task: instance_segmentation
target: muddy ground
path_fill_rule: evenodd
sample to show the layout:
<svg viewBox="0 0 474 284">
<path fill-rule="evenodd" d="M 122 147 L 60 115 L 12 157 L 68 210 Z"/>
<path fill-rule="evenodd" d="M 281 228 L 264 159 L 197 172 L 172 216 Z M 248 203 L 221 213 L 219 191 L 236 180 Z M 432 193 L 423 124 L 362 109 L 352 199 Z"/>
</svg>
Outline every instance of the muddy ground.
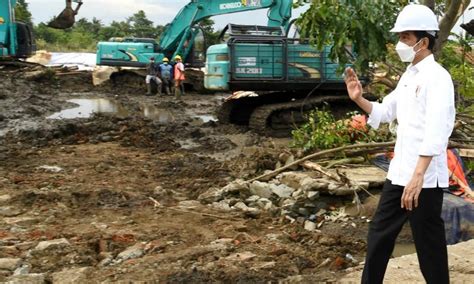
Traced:
<svg viewBox="0 0 474 284">
<path fill-rule="evenodd" d="M 301 219 L 292 223 L 286 218 L 263 212 L 256 215 L 244 214 L 238 211 L 223 212 L 195 200 L 198 195 L 213 187 L 221 187 L 238 178 L 247 179 L 268 169 L 274 169 L 279 154 L 288 150 L 289 139 L 275 139 L 256 135 L 243 126 L 221 125 L 213 117 L 225 94 L 206 94 L 188 93 L 179 103 L 172 97 L 143 96 L 145 89 L 123 85 L 92 86 L 89 73 L 40 76 L 18 69 L 0 70 L 0 216 L 0 281 L 24 279 L 28 281 L 63 283 L 69 278 L 80 282 L 153 281 L 176 283 L 264 283 L 281 281 L 298 282 L 298 275 L 310 275 L 314 281 L 334 281 L 346 273 L 345 269 L 356 265 L 363 260 L 368 223 L 366 219 L 355 217 L 346 222 L 327 222 L 315 232 L 304 231 Z M 112 101 L 114 114 L 105 113 L 86 118 L 48 119 L 53 113 L 76 106 L 66 100 L 92 98 L 108 104 Z M 321 196 L 318 205 L 329 212 L 351 203 L 351 198 Z"/>
</svg>

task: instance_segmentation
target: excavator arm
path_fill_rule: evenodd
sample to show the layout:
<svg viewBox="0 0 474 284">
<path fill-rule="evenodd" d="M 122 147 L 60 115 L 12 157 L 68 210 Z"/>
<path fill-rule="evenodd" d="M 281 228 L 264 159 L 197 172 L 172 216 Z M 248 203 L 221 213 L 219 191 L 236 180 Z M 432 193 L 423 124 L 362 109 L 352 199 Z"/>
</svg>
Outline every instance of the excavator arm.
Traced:
<svg viewBox="0 0 474 284">
<path fill-rule="evenodd" d="M 160 42 L 160 49 L 166 53 L 173 53 L 173 57 L 177 54 L 185 55 L 189 49 L 186 46 L 186 41 L 193 37 L 195 32 L 194 27 L 199 21 L 212 16 L 263 9 L 269 9 L 268 14 L 268 26 L 274 27 L 282 26 L 286 28 L 291 18 L 293 0 L 193 0 L 183 8 L 179 12 L 171 23 L 167 27 L 165 32 L 162 36 Z"/>
</svg>

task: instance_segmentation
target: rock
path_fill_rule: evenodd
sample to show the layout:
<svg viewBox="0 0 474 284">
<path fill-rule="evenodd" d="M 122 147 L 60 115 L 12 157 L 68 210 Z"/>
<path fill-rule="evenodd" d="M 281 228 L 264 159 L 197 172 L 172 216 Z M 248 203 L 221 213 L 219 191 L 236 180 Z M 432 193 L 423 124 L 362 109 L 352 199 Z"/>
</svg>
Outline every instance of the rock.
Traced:
<svg viewBox="0 0 474 284">
<path fill-rule="evenodd" d="M 19 258 L 0 258 L 0 269 L 12 271 L 16 269 L 20 264 L 21 263 L 21 259 Z"/>
<path fill-rule="evenodd" d="M 59 272 L 53 273 L 52 275 L 53 283 L 69 284 L 78 283 L 85 283 L 89 282 L 88 275 L 92 270 L 92 268 L 90 267 L 83 267 L 81 268 L 65 269 Z"/>
<path fill-rule="evenodd" d="M 41 273 L 42 274 L 34 273 L 33 274 L 19 275 L 15 275 L 8 278 L 6 282 L 3 283 L 7 284 L 43 284 L 47 283 L 46 280 L 45 274 Z"/>
<path fill-rule="evenodd" d="M 295 190 L 295 189 L 283 184 L 279 184 L 281 185 L 276 185 L 272 186 L 272 192 L 281 198 L 289 198 Z"/>
<path fill-rule="evenodd" d="M 102 260 L 99 262 L 98 266 L 106 266 L 112 263 L 113 261 L 113 257 L 112 253 L 108 252 L 101 252 L 100 255 L 99 255 Z"/>
<path fill-rule="evenodd" d="M 374 166 L 368 167 L 362 167 L 342 169 L 340 171 L 353 183 L 368 183 L 367 187 L 376 187 L 381 186 L 385 183 L 387 173 L 383 170 L 379 168 Z"/>
<path fill-rule="evenodd" d="M 320 193 L 317 191 L 309 191 L 308 193 L 307 191 L 307 196 L 309 200 L 313 201 L 318 198 L 319 198 Z"/>
<path fill-rule="evenodd" d="M 8 257 L 17 256 L 21 253 L 20 252 L 15 246 L 3 246 L 1 247 L 0 248 L 0 258 L 3 257 Z"/>
<path fill-rule="evenodd" d="M 21 251 L 25 251 L 31 249 L 37 245 L 37 242 L 22 242 L 24 243 L 19 243 L 15 245 L 16 248 Z"/>
<path fill-rule="evenodd" d="M 336 244 L 337 244 L 337 242 L 334 238 L 324 235 L 320 237 L 318 241 L 319 244 L 328 246 L 332 246 Z"/>
<path fill-rule="evenodd" d="M 230 255 L 224 259 L 226 259 L 232 261 L 245 261 L 250 260 L 256 257 L 257 255 L 253 253 L 249 252 L 244 252 L 240 253 L 237 253 Z"/>
<path fill-rule="evenodd" d="M 292 172 L 285 172 L 277 176 L 277 178 L 281 183 L 298 190 L 299 189 L 306 191 L 313 189 L 317 189 L 321 187 L 321 184 L 315 178 L 315 173 Z"/>
<path fill-rule="evenodd" d="M 242 179 L 238 179 L 230 183 L 223 188 L 224 192 L 229 193 L 244 193 L 249 191 L 249 184 L 243 180 Z"/>
<path fill-rule="evenodd" d="M 262 209 L 267 211 L 271 209 L 273 206 L 273 204 L 269 199 L 265 198 L 260 198 L 256 203 L 257 206 Z"/>
<path fill-rule="evenodd" d="M 233 207 L 233 208 L 243 211 L 248 211 L 249 209 L 249 208 L 246 204 L 242 202 L 240 202 L 236 203 Z"/>
<path fill-rule="evenodd" d="M 251 203 L 253 203 L 257 202 L 260 198 L 261 197 L 257 195 L 253 195 L 249 197 L 244 201 L 248 204 Z"/>
<path fill-rule="evenodd" d="M 11 195 L 7 194 L 3 194 L 5 195 L 0 195 L 0 203 L 7 203 L 12 199 Z"/>
<path fill-rule="evenodd" d="M 117 257 L 118 260 L 125 260 L 132 259 L 140 257 L 144 255 L 144 248 L 145 244 L 141 243 L 138 243 L 128 248 L 124 251 L 120 253 Z"/>
<path fill-rule="evenodd" d="M 292 199 L 287 199 L 283 200 L 283 202 L 281 202 L 280 206 L 286 209 L 292 208 L 295 205 L 296 201 Z"/>
<path fill-rule="evenodd" d="M 41 221 L 37 218 L 31 217 L 11 217 L 7 218 L 3 218 L 4 222 L 10 225 L 15 225 L 21 227 L 27 227 L 32 226 L 40 222 Z"/>
<path fill-rule="evenodd" d="M 215 202 L 218 202 L 224 199 L 224 190 L 220 188 L 210 188 L 210 189 L 203 193 L 198 196 L 197 200 L 203 203 L 207 204 Z"/>
<path fill-rule="evenodd" d="M 231 211 L 232 209 L 229 204 L 228 204 L 226 200 L 222 200 L 218 202 L 213 202 L 211 206 L 217 210 L 223 211 L 226 212 Z"/>
<path fill-rule="evenodd" d="M 304 229 L 308 231 L 314 231 L 316 228 L 316 223 L 312 222 L 313 221 L 306 220 L 304 224 Z"/>
<path fill-rule="evenodd" d="M 266 269 L 275 267 L 276 263 L 275 261 L 271 261 L 267 262 L 261 263 L 252 267 L 251 269 L 254 270 Z"/>
<path fill-rule="evenodd" d="M 57 239 L 49 241 L 43 241 L 38 244 L 33 250 L 34 251 L 42 251 L 48 249 L 58 249 L 71 246 L 71 245 L 67 239 L 63 238 L 59 239 Z"/>
<path fill-rule="evenodd" d="M 3 206 L 5 207 L 0 207 L 0 216 L 7 217 L 12 217 L 17 216 L 21 214 L 22 214 L 22 210 L 15 208 L 11 206 Z"/>
<path fill-rule="evenodd" d="M 267 183 L 256 181 L 255 181 L 251 184 L 250 185 L 250 190 L 251 194 L 260 196 L 261 197 L 266 198 L 270 198 L 272 194 L 271 185 Z"/>
<path fill-rule="evenodd" d="M 245 216 L 252 218 L 257 218 L 259 217 L 261 212 L 260 211 L 259 209 L 255 208 L 249 207 L 247 211 L 245 211 Z"/>
<path fill-rule="evenodd" d="M 13 275 L 25 275 L 29 274 L 29 273 L 31 269 L 30 265 L 26 264 L 23 264 L 14 271 Z"/>
</svg>

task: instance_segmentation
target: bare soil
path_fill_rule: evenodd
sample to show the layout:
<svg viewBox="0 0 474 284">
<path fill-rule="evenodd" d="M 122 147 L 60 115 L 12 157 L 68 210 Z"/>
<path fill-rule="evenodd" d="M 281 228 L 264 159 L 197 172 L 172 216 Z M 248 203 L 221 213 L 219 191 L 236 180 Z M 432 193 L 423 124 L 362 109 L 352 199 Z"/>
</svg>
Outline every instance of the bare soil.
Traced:
<svg viewBox="0 0 474 284">
<path fill-rule="evenodd" d="M 334 281 L 344 274 L 345 269 L 357 265 L 350 257 L 363 261 L 367 221 L 360 218 L 351 218 L 351 225 L 327 222 L 316 232 L 305 231 L 301 220 L 292 223 L 287 219 L 267 213 L 252 217 L 235 211 L 223 212 L 196 201 L 197 196 L 212 187 L 221 187 L 238 178 L 246 179 L 274 167 L 281 151 L 288 151 L 288 139 L 276 139 L 258 136 L 242 126 L 222 125 L 215 121 L 203 121 L 200 116 L 213 116 L 224 95 L 188 93 L 179 103 L 172 97 L 144 96 L 145 88 L 116 85 L 93 88 L 89 73 L 55 76 L 32 76 L 28 70 L 0 70 L 0 213 L 3 218 L 0 222 L 0 258 L 17 258 L 29 273 L 43 273 L 46 281 L 61 282 L 57 272 L 73 273 L 78 268 L 88 267 L 78 273 L 88 282 L 151 281 L 178 283 L 261 283 L 276 282 L 286 279 L 291 282 L 299 275 L 312 275 L 313 281 Z M 90 97 L 114 100 L 126 109 L 126 115 L 100 114 L 87 118 L 65 119 L 46 119 L 52 113 L 74 106 L 66 100 Z M 144 116 L 144 105 L 168 110 L 173 115 L 164 121 Z M 321 197 L 327 210 L 336 210 L 352 201 L 339 197 Z M 65 238 L 70 244 L 43 250 L 36 248 L 40 242 Z M 0 281 L 6 281 L 13 273 L 13 269 L 0 269 Z"/>
</svg>

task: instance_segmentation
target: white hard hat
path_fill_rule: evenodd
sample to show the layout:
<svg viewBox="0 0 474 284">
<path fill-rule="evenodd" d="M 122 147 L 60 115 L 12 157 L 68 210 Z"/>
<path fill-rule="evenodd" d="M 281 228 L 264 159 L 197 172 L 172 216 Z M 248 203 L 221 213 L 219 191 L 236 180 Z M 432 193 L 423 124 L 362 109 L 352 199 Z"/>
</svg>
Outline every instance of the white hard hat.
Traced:
<svg viewBox="0 0 474 284">
<path fill-rule="evenodd" d="M 389 31 L 393 32 L 416 31 L 425 31 L 434 33 L 434 31 L 439 31 L 438 21 L 435 15 L 431 9 L 424 5 L 416 4 L 412 4 L 404 7 L 397 17 L 394 27 Z"/>
</svg>

